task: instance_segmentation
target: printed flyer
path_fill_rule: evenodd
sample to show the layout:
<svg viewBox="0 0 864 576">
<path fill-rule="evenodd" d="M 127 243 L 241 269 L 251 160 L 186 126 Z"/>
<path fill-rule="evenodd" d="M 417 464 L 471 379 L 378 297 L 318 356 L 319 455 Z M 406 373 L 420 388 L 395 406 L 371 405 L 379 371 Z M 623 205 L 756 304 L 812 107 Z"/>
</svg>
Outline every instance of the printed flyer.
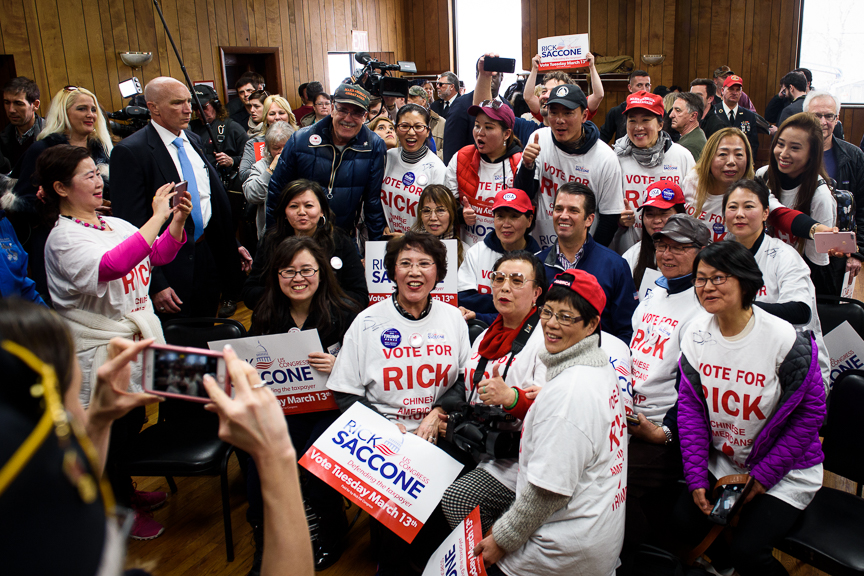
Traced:
<svg viewBox="0 0 864 576">
<path fill-rule="evenodd" d="M 262 380 L 278 398 L 285 414 L 298 414 L 336 409 L 337 406 L 330 390 L 326 386 L 328 376 L 319 372 L 310 366 L 308 360 L 309 353 L 323 351 L 317 330 L 296 331 L 288 333 L 209 342 L 210 349 L 221 352 L 225 344 L 230 344 L 240 358 L 250 363 L 257 371 Z"/>
<path fill-rule="evenodd" d="M 543 73 L 552 70 L 563 70 L 584 67 L 589 63 L 587 57 L 589 42 L 588 34 L 575 34 L 542 38 L 538 40 L 538 50 L 541 60 L 538 70 Z"/>
<path fill-rule="evenodd" d="M 395 284 L 389 280 L 384 262 L 387 242 L 383 241 L 370 241 L 365 244 L 366 279 L 370 305 L 384 300 L 392 294 Z M 447 274 L 431 293 L 431 297 L 458 307 L 457 295 L 458 251 L 455 239 L 442 240 L 447 249 Z"/>
<path fill-rule="evenodd" d="M 422 576 L 485 576 L 486 573 L 482 556 L 475 557 L 473 550 L 483 537 L 481 527 L 479 505 L 463 520 L 434 553 L 427 564 Z"/>
<path fill-rule="evenodd" d="M 833 386 L 835 381 L 843 372 L 853 369 L 864 369 L 864 341 L 852 327 L 847 320 L 828 333 L 824 335 L 824 341 L 830 357 L 830 379 L 829 388 Z"/>
<path fill-rule="evenodd" d="M 457 477 L 462 465 L 433 444 L 411 433 L 403 434 L 395 424 L 359 403 L 355 403 L 324 432 L 300 460 L 301 465 L 360 507 L 410 544 L 442 497 L 444 492 Z"/>
</svg>

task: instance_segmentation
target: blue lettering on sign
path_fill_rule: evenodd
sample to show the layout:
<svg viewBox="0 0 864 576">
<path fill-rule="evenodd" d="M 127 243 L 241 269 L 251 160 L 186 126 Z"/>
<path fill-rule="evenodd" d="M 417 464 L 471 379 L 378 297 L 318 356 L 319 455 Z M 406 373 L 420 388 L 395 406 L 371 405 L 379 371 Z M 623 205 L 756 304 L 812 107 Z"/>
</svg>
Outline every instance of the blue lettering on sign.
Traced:
<svg viewBox="0 0 864 576">
<path fill-rule="evenodd" d="M 342 448 L 348 450 L 350 454 L 362 462 L 367 464 L 370 469 L 415 500 L 426 485 L 412 476 L 403 469 L 398 468 L 395 464 L 389 462 L 380 454 L 375 453 L 369 443 L 358 446 L 358 437 L 349 438 L 349 433 L 341 429 L 332 439 L 333 443 Z"/>
<path fill-rule="evenodd" d="M 266 385 L 283 384 L 297 382 L 302 382 L 311 381 L 313 377 L 310 366 L 306 365 L 300 367 L 285 369 L 266 370 L 261 372 L 260 376 Z"/>
<path fill-rule="evenodd" d="M 412 172 L 408 172 L 403 175 L 402 181 L 403 185 L 407 187 L 412 185 L 414 183 L 415 179 L 415 174 Z"/>
<path fill-rule="evenodd" d="M 864 364 L 860 360 L 857 355 L 852 355 L 849 359 L 842 363 L 837 365 L 830 373 L 830 381 L 832 386 L 837 377 L 839 377 L 844 372 L 848 370 L 859 369 L 864 368 Z"/>
<path fill-rule="evenodd" d="M 398 346 L 401 342 L 401 335 L 399 331 L 395 328 L 390 328 L 382 333 L 381 338 L 381 344 L 387 348 L 394 348 Z"/>
<path fill-rule="evenodd" d="M 389 278 L 387 274 L 386 270 L 374 270 L 372 273 L 372 277 L 373 283 L 385 283 L 389 282 Z"/>
</svg>

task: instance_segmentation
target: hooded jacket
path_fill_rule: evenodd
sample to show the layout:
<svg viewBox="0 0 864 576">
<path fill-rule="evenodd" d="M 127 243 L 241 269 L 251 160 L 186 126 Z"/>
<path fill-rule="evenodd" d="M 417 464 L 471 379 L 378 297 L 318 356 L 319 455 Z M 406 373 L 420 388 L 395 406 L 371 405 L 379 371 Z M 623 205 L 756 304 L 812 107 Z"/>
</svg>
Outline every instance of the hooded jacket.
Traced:
<svg viewBox="0 0 864 576">
<path fill-rule="evenodd" d="M 333 143 L 331 135 L 333 120 L 331 116 L 293 134 L 284 147 L 270 181 L 268 191 L 266 225 L 271 226 L 274 221 L 273 211 L 285 187 L 294 180 L 303 178 L 318 182 L 324 189 L 336 218 L 335 224 L 351 235 L 362 207 L 370 240 L 379 240 L 385 227 L 385 219 L 381 202 L 381 187 L 383 182 L 386 147 L 383 141 L 366 126 L 362 126 L 359 133 L 340 151 Z"/>
</svg>

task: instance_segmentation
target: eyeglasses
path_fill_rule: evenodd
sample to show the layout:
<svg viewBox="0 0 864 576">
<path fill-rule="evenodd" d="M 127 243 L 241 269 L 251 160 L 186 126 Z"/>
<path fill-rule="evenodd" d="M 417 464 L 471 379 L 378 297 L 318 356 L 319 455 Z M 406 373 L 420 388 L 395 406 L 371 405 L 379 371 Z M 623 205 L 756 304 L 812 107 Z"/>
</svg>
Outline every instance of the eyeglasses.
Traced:
<svg viewBox="0 0 864 576">
<path fill-rule="evenodd" d="M 430 260 L 422 260 L 416 263 L 409 260 L 401 260 L 396 263 L 396 269 L 403 271 L 408 271 L 412 270 L 416 266 L 422 271 L 427 271 L 434 267 L 435 263 Z"/>
<path fill-rule="evenodd" d="M 436 82 L 435 85 L 437 87 L 448 86 L 448 85 L 452 86 L 453 84 L 454 83 L 440 82 Z"/>
<path fill-rule="evenodd" d="M 684 254 L 688 248 L 694 248 L 697 246 L 693 244 L 671 246 L 661 242 L 659 242 L 654 245 L 655 251 L 659 254 L 664 254 L 668 249 L 673 255 L 677 255 L 679 256 Z"/>
<path fill-rule="evenodd" d="M 439 219 L 443 217 L 448 214 L 447 209 L 442 207 L 438 207 L 434 209 L 429 208 L 425 208 L 421 209 L 421 214 L 424 216 L 430 216 L 434 213 Z"/>
<path fill-rule="evenodd" d="M 308 268 L 303 268 L 299 270 L 289 269 L 278 270 L 278 274 L 281 278 L 290 280 L 294 278 L 299 274 L 301 277 L 305 277 L 307 278 L 315 275 L 318 271 L 318 269 Z"/>
<path fill-rule="evenodd" d="M 560 326 L 569 326 L 578 321 L 582 321 L 582 316 L 575 316 L 561 312 L 556 313 L 544 305 L 540 310 L 539 314 L 541 319 L 549 321 L 554 316 Z"/>
<path fill-rule="evenodd" d="M 349 116 L 356 119 L 361 119 L 365 116 L 366 112 L 364 109 L 352 110 L 343 107 L 337 106 L 335 109 L 337 113 L 343 116 Z"/>
<path fill-rule="evenodd" d="M 503 105 L 504 105 L 501 101 L 497 100 L 484 100 L 479 105 L 482 109 L 483 107 L 487 108 L 498 109 Z"/>
<path fill-rule="evenodd" d="M 522 287 L 527 282 L 534 282 L 534 280 L 526 279 L 522 273 L 516 273 L 506 274 L 502 272 L 494 271 L 490 275 L 492 286 L 498 287 L 502 287 L 507 279 L 509 279 L 511 286 L 518 289 Z"/>
<path fill-rule="evenodd" d="M 331 103 L 330 101 L 323 101 L 325 102 L 320 102 L 313 105 L 316 107 L 330 107 Z"/>
<path fill-rule="evenodd" d="M 830 122 L 834 121 L 837 117 L 837 115 L 832 113 L 825 114 L 817 113 L 813 113 L 814 116 L 819 120 L 825 119 L 826 121 Z"/>
<path fill-rule="evenodd" d="M 706 286 L 706 285 L 710 279 L 711 285 L 720 285 L 725 283 L 732 275 L 719 275 L 708 278 L 704 277 L 698 277 L 691 280 L 694 287 L 700 288 Z"/>
<path fill-rule="evenodd" d="M 423 124 L 417 124 L 413 125 L 406 123 L 401 123 L 396 126 L 397 131 L 403 134 L 409 132 L 412 128 L 416 134 L 425 132 L 428 128 L 428 126 Z"/>
</svg>

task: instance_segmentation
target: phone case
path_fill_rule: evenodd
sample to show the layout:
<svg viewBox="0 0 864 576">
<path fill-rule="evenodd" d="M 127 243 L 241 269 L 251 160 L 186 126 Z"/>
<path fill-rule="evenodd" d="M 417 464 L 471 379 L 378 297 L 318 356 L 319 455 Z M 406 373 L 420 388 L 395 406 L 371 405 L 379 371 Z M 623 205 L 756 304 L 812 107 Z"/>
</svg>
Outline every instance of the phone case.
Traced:
<svg viewBox="0 0 864 576">
<path fill-rule="evenodd" d="M 846 253 L 852 253 L 857 252 L 857 248 L 855 240 L 855 234 L 850 231 L 836 233 L 830 232 L 816 233 L 814 237 L 816 251 L 820 253 L 828 253 L 832 248 Z"/>
<path fill-rule="evenodd" d="M 154 389 L 153 365 L 153 350 L 168 350 L 180 353 L 195 354 L 218 358 L 216 378 L 217 382 L 224 383 L 224 392 L 230 396 L 231 392 L 230 380 L 222 353 L 206 349 L 168 345 L 155 344 L 143 351 L 142 376 L 144 392 L 164 397 L 174 398 L 201 403 L 210 403 L 209 398 L 202 397 L 186 394 L 180 394 Z"/>
</svg>

